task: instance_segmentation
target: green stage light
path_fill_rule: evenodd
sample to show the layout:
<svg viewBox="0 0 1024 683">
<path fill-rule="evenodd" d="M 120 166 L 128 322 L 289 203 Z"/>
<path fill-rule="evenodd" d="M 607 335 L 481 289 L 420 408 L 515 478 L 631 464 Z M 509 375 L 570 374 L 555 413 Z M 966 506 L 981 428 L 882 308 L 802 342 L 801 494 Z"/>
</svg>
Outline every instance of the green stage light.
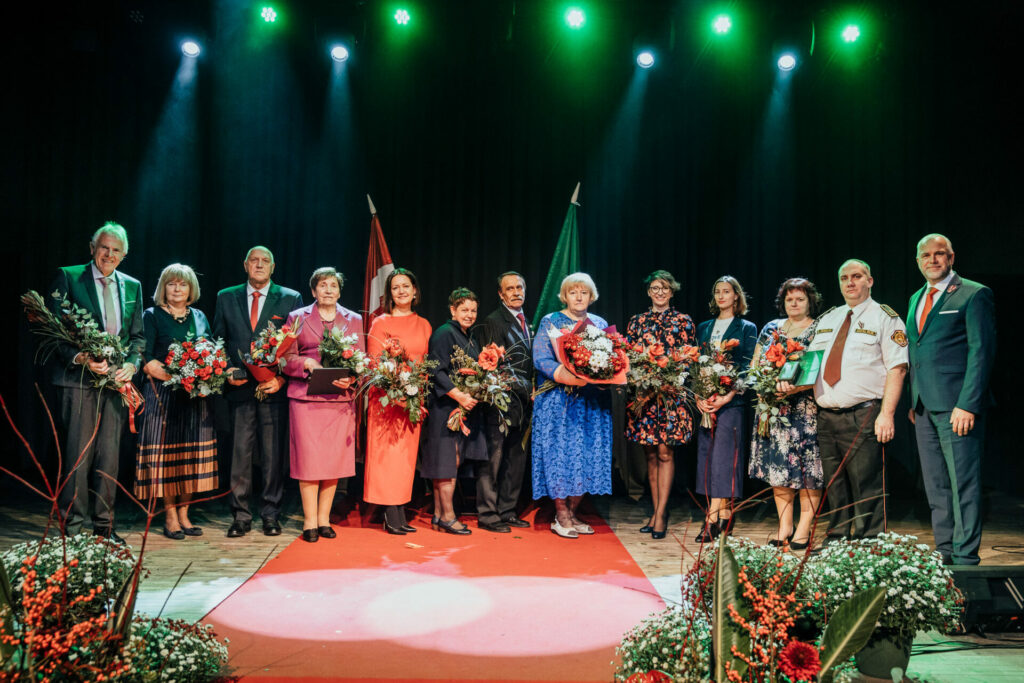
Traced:
<svg viewBox="0 0 1024 683">
<path fill-rule="evenodd" d="M 568 9 L 565 15 L 565 19 L 566 23 L 571 29 L 578 30 L 582 28 L 586 21 L 586 16 L 582 9 L 578 7 L 573 7 Z"/>
<path fill-rule="evenodd" d="M 730 16 L 725 14 L 718 15 L 713 21 L 711 25 L 716 34 L 726 34 L 732 29 L 732 21 Z"/>
<path fill-rule="evenodd" d="M 854 24 L 848 24 L 843 30 L 841 36 L 846 43 L 853 43 L 860 37 L 861 33 L 859 27 Z"/>
<path fill-rule="evenodd" d="M 409 24 L 411 18 L 409 13 L 405 8 L 400 8 L 395 12 L 394 19 L 398 25 L 405 26 Z"/>
<path fill-rule="evenodd" d="M 276 11 L 272 7 L 268 6 L 264 6 L 261 12 L 261 16 L 265 22 L 272 23 L 276 21 L 277 15 Z"/>
</svg>

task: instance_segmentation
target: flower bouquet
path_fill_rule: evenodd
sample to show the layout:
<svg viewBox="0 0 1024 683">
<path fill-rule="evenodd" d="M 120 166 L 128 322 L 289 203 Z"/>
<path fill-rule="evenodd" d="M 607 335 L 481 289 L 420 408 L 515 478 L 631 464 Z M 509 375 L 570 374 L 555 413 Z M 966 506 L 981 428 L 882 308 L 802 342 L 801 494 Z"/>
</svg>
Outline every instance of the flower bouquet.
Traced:
<svg viewBox="0 0 1024 683">
<path fill-rule="evenodd" d="M 516 380 L 510 368 L 501 362 L 505 355 L 505 348 L 491 343 L 474 359 L 460 347 L 453 347 L 450 378 L 458 389 L 468 394 L 478 401 L 496 406 L 499 414 L 499 429 L 503 434 L 508 432 L 508 424 L 504 413 L 508 410 L 513 386 Z M 447 425 L 451 431 L 461 431 L 468 436 L 469 430 L 465 423 L 467 413 L 460 405 L 449 414 Z"/>
<path fill-rule="evenodd" d="M 357 377 L 365 373 L 371 365 L 369 356 L 357 346 L 358 340 L 358 335 L 354 333 L 346 336 L 340 328 L 325 329 L 323 337 L 318 347 L 322 366 L 326 368 L 341 368 L 348 369 L 352 375 Z"/>
<path fill-rule="evenodd" d="M 404 408 L 411 424 L 420 423 L 427 414 L 425 398 L 432 384 L 432 371 L 438 367 L 439 363 L 433 360 L 413 361 L 408 356 L 397 338 L 390 337 L 385 340 L 380 356 L 372 362 L 372 367 L 366 374 L 366 382 L 362 388 L 375 387 L 384 393 L 379 399 L 382 408 L 393 404 Z"/>
<path fill-rule="evenodd" d="M 276 328 L 273 322 L 269 322 L 267 327 L 260 332 L 256 339 L 251 342 L 249 353 L 243 355 L 242 360 L 248 370 L 258 383 L 262 383 L 270 380 L 280 374 L 284 354 L 294 343 L 301 328 L 301 321 L 293 328 L 286 324 L 280 328 Z M 258 386 L 255 393 L 257 399 L 261 401 L 265 399 L 266 395 Z"/>
<path fill-rule="evenodd" d="M 705 401 L 715 395 L 725 396 L 733 391 L 742 392 L 745 386 L 742 370 L 736 367 L 731 357 L 731 351 L 740 345 L 738 339 L 727 339 L 715 344 L 708 345 L 698 357 L 694 368 L 689 372 L 688 386 L 694 395 Z M 713 414 L 702 412 L 701 427 L 713 428 L 714 420 Z"/>
<path fill-rule="evenodd" d="M 163 382 L 164 386 L 179 387 L 188 393 L 191 398 L 204 397 L 221 392 L 226 378 L 224 372 L 228 364 L 222 339 L 210 340 L 204 337 L 198 339 L 172 343 L 169 347 L 164 363 L 166 371 L 171 378 Z"/>
<path fill-rule="evenodd" d="M 768 437 L 773 424 L 780 423 L 786 426 L 790 425 L 787 415 L 789 403 L 788 397 L 778 395 L 776 388 L 780 373 L 787 360 L 791 360 L 791 355 L 804 350 L 804 346 L 798 342 L 787 338 L 777 330 L 772 332 L 773 341 L 764 348 L 762 354 L 748 374 L 747 383 L 757 393 L 757 403 L 755 411 L 757 437 Z"/>
<path fill-rule="evenodd" d="M 557 360 L 573 375 L 591 384 L 625 384 L 629 363 L 625 350 L 626 346 L 624 338 L 618 334 L 614 326 L 602 330 L 586 318 L 571 329 L 553 329 L 548 332 Z"/>
<path fill-rule="evenodd" d="M 648 333 L 644 335 L 644 340 L 626 348 L 629 367 L 626 376 L 629 392 L 632 397 L 628 407 L 634 416 L 640 417 L 650 401 L 660 402 L 671 396 L 676 396 L 687 391 L 685 386 L 690 366 L 700 356 L 697 347 L 687 345 L 669 352 Z"/>
</svg>

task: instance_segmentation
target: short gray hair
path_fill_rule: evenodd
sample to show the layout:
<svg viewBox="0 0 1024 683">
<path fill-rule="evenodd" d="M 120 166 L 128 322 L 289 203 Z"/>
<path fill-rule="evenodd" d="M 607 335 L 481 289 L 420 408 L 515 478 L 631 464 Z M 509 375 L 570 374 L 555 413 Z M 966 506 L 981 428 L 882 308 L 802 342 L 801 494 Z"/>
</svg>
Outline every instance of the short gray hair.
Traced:
<svg viewBox="0 0 1024 683">
<path fill-rule="evenodd" d="M 848 265 L 855 264 L 862 266 L 865 270 L 868 276 L 871 277 L 871 268 L 869 264 L 861 259 L 851 258 L 842 263 L 837 272 L 837 277 L 841 277 L 842 272 Z"/>
<path fill-rule="evenodd" d="M 577 285 L 583 285 L 589 289 L 591 296 L 591 302 L 596 302 L 599 297 L 596 285 L 589 274 L 581 272 L 578 272 L 567 275 L 562 281 L 559 292 L 559 298 L 563 303 L 567 303 L 566 295 L 570 289 Z"/>
<path fill-rule="evenodd" d="M 94 248 L 100 239 L 104 234 L 108 234 L 114 237 L 120 241 L 122 245 L 123 254 L 127 255 L 129 247 L 127 232 L 123 226 L 113 221 L 107 221 L 105 224 L 95 231 L 90 239 L 90 246 Z"/>
<path fill-rule="evenodd" d="M 192 268 L 184 264 L 174 263 L 164 268 L 159 278 L 153 298 L 155 304 L 162 307 L 166 304 L 165 295 L 166 285 L 170 282 L 178 281 L 186 283 L 190 287 L 188 305 L 194 304 L 200 297 L 200 288 L 197 276 Z"/>
<path fill-rule="evenodd" d="M 244 260 L 247 261 L 251 256 L 253 251 L 257 250 L 261 250 L 267 253 L 270 259 L 272 264 L 275 263 L 274 255 L 270 249 L 264 246 L 257 245 L 250 248 L 247 252 Z"/>
<path fill-rule="evenodd" d="M 955 253 L 953 246 L 948 237 L 939 233 L 930 233 L 920 239 L 917 244 L 917 253 L 919 254 L 924 245 L 933 240 L 943 240 L 951 253 Z"/>
</svg>

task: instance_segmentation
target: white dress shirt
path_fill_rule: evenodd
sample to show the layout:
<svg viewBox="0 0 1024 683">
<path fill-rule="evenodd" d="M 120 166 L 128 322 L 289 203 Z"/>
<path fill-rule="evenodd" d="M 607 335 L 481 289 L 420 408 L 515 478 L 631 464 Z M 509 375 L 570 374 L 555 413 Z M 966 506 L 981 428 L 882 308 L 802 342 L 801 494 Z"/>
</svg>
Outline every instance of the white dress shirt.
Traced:
<svg viewBox="0 0 1024 683">
<path fill-rule="evenodd" d="M 101 280 L 105 277 L 93 262 L 91 265 L 94 282 L 98 298 L 101 317 L 100 322 L 101 331 L 105 328 L 103 324 L 106 319 L 106 314 L 104 300 L 104 285 Z M 109 277 L 110 281 L 109 286 L 113 299 L 117 329 L 122 330 L 122 315 L 120 301 L 120 289 L 115 270 Z"/>
<path fill-rule="evenodd" d="M 935 294 L 932 301 L 933 307 L 939 298 L 949 285 L 955 274 L 952 268 L 945 278 L 939 282 L 933 285 L 926 283 L 925 293 L 920 297 L 915 314 L 915 323 L 918 329 L 920 329 L 921 317 L 930 289 L 934 288 L 938 290 Z"/>
<path fill-rule="evenodd" d="M 843 348 L 840 380 L 833 386 L 824 382 L 824 371 L 836 337 L 851 307 L 844 305 L 831 310 L 819 319 L 815 336 L 809 347 L 810 351 L 824 350 L 819 374 L 814 387 L 814 394 L 819 407 L 836 409 L 851 407 L 867 401 L 882 398 L 888 370 L 909 363 L 906 329 L 902 320 L 885 312 L 879 304 L 870 297 L 854 307 L 849 331 Z"/>
</svg>

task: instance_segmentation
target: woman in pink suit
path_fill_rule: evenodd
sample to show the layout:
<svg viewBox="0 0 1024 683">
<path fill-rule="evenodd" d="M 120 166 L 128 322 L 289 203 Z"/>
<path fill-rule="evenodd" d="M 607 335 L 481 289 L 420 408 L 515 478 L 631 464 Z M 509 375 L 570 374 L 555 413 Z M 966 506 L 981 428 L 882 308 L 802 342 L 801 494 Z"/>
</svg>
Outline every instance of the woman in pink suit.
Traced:
<svg viewBox="0 0 1024 683">
<path fill-rule="evenodd" d="M 309 281 L 315 303 L 290 312 L 287 323 L 292 328 L 302 325 L 296 341 L 285 355 L 284 374 L 289 377 L 288 387 L 290 426 L 290 466 L 292 478 L 299 480 L 304 519 L 302 537 L 306 542 L 316 542 L 319 537 L 336 538 L 336 532 L 330 527 L 329 516 L 339 478 L 353 476 L 355 472 L 355 449 L 357 404 L 352 377 L 334 381 L 342 393 L 313 395 L 308 393 L 309 377 L 312 370 L 322 367 L 318 348 L 325 330 L 339 329 L 346 335 L 357 334 L 359 349 L 365 349 L 361 316 L 337 304 L 344 277 L 330 266 L 316 269 Z"/>
</svg>

